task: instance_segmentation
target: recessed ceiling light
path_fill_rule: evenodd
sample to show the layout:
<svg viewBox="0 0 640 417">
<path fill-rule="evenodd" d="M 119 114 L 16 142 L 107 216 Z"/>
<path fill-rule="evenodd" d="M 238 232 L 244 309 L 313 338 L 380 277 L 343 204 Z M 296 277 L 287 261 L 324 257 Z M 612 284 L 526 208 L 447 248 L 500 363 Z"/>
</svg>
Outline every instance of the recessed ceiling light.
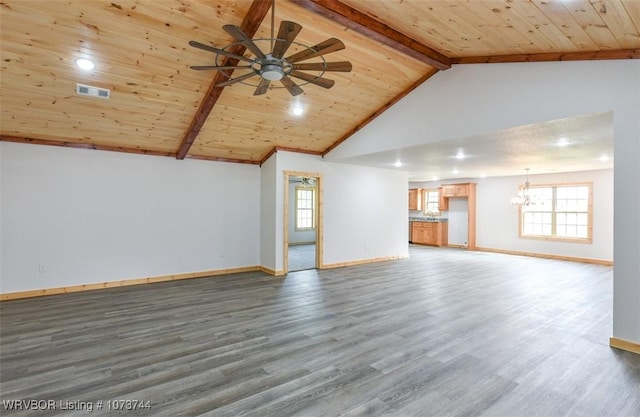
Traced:
<svg viewBox="0 0 640 417">
<path fill-rule="evenodd" d="M 452 172 L 454 174 L 458 174 L 459 172 L 460 171 L 456 168 L 454 168 Z"/>
<path fill-rule="evenodd" d="M 565 147 L 570 145 L 571 143 L 571 141 L 570 141 L 565 138 L 561 138 L 556 142 L 556 146 L 561 147 Z"/>
<path fill-rule="evenodd" d="M 96 64 L 92 61 L 88 59 L 83 58 L 79 58 L 74 61 L 74 62 L 77 67 L 83 70 L 89 71 L 94 69 Z"/>
<path fill-rule="evenodd" d="M 396 161 L 394 164 L 395 167 L 402 167 L 403 165 L 401 161 Z"/>
<path fill-rule="evenodd" d="M 455 158 L 461 160 L 465 158 L 466 156 L 463 151 L 464 150 L 459 150 L 457 154 L 456 153 Z"/>
</svg>

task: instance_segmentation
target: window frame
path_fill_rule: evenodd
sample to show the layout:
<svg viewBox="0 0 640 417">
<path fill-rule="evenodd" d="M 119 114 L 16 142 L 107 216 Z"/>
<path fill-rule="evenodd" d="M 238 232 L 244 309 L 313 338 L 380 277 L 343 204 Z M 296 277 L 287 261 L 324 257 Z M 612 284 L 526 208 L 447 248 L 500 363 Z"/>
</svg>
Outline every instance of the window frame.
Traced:
<svg viewBox="0 0 640 417">
<path fill-rule="evenodd" d="M 315 187 L 305 186 L 296 186 L 294 192 L 295 212 L 295 216 L 294 227 L 295 231 L 312 231 L 316 230 L 316 189 Z M 312 227 L 299 227 L 298 219 L 299 220 L 298 214 L 300 210 L 310 210 L 311 214 Z M 299 208 L 299 199 L 298 192 L 301 191 L 311 191 L 311 208 Z"/>
<path fill-rule="evenodd" d="M 441 212 L 439 208 L 440 205 L 439 201 L 440 197 L 440 191 L 436 188 L 434 189 L 423 189 L 421 197 L 422 199 L 423 214 L 428 216 L 432 216 L 437 217 L 441 215 Z M 428 211 L 428 203 L 429 205 L 428 194 L 428 193 L 435 193 L 436 197 L 435 201 L 431 201 L 431 203 L 435 203 L 437 210 L 433 211 Z"/>
<path fill-rule="evenodd" d="M 519 206 L 518 210 L 519 217 L 518 232 L 519 238 L 573 243 L 586 243 L 591 244 L 593 241 L 593 182 L 571 182 L 569 183 L 530 184 L 528 189 L 541 188 L 552 188 L 552 193 L 551 228 L 551 236 L 544 235 L 524 234 L 524 215 L 525 211 L 522 205 Z M 576 187 L 579 186 L 586 186 L 588 189 L 587 214 L 587 237 L 574 237 L 556 236 L 557 228 L 556 215 L 563 212 L 556 211 L 557 201 L 557 188 L 568 187 Z M 524 186 L 519 186 L 519 192 L 524 192 Z"/>
</svg>

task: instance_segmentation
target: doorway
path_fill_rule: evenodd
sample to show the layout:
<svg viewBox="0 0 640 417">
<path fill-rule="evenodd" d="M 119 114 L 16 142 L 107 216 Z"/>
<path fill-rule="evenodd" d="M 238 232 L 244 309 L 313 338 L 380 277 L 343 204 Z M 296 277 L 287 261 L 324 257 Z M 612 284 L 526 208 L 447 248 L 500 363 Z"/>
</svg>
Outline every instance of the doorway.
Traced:
<svg viewBox="0 0 640 417">
<path fill-rule="evenodd" d="M 322 256 L 322 176 L 317 173 L 285 171 L 284 240 L 283 244 L 284 260 L 284 273 L 312 269 L 320 268 Z"/>
</svg>

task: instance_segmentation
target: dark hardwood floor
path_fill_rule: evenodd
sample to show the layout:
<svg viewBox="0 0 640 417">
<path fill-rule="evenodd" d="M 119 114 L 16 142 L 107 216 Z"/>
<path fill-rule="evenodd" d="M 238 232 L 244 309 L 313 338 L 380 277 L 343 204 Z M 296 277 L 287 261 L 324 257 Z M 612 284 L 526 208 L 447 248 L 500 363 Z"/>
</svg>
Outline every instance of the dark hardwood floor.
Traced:
<svg viewBox="0 0 640 417">
<path fill-rule="evenodd" d="M 640 356 L 610 348 L 612 301 L 612 267 L 449 249 L 411 246 L 409 259 L 339 269 L 300 271 L 278 279 L 258 272 L 1 302 L 0 389 L 4 415 L 28 416 L 86 415 L 141 416 L 470 416 L 640 416 Z M 7 411 L 7 400 L 55 400 L 56 410 Z M 139 400 L 150 407 L 126 411 L 113 409 L 113 400 Z M 61 410 L 67 401 L 85 410 Z"/>
</svg>

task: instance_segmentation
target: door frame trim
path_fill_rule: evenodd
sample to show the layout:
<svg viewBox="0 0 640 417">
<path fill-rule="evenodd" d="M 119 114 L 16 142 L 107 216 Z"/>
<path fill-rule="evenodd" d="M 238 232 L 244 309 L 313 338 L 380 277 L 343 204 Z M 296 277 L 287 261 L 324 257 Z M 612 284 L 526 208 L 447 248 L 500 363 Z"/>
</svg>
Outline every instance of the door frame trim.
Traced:
<svg viewBox="0 0 640 417">
<path fill-rule="evenodd" d="M 288 247 L 289 215 L 289 181 L 290 177 L 305 177 L 316 178 L 316 200 L 315 204 L 316 222 L 316 252 L 315 269 L 324 269 L 323 258 L 323 226 L 324 222 L 323 215 L 323 175 L 315 172 L 289 171 L 284 170 L 284 206 L 283 249 L 283 273 L 288 274 Z"/>
</svg>

